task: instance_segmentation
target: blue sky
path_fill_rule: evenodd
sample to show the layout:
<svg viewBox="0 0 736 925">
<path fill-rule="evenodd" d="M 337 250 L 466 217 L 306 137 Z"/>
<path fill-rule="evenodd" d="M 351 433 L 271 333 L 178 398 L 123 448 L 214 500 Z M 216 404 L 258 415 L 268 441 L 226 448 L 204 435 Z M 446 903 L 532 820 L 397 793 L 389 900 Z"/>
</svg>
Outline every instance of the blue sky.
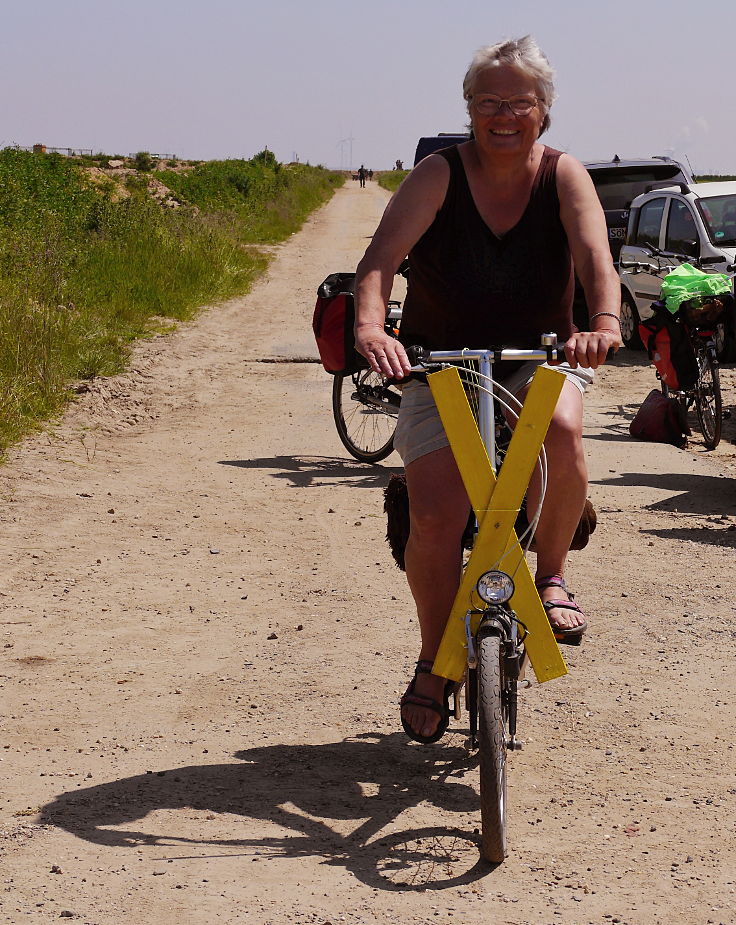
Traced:
<svg viewBox="0 0 736 925">
<path fill-rule="evenodd" d="M 362 3 L 231 0 L 102 3 L 98 0 L 35 0 L 3 9 L 0 37 L 0 72 L 4 89 L 0 110 L 0 146 L 44 144 L 123 154 L 144 150 L 194 158 L 249 157 L 267 145 L 282 162 L 294 158 L 326 166 L 390 168 L 398 157 L 410 166 L 418 136 L 463 129 L 465 118 L 461 89 L 463 75 L 475 49 L 503 38 L 533 33 L 556 70 L 559 99 L 552 110 L 553 126 L 544 140 L 584 160 L 663 154 L 688 157 L 696 173 L 736 173 L 736 125 L 733 102 L 733 0 L 713 0 L 701 8 L 692 2 L 651 0 L 635 4 L 517 0 L 503 4 L 465 0 L 374 0 Z"/>
</svg>

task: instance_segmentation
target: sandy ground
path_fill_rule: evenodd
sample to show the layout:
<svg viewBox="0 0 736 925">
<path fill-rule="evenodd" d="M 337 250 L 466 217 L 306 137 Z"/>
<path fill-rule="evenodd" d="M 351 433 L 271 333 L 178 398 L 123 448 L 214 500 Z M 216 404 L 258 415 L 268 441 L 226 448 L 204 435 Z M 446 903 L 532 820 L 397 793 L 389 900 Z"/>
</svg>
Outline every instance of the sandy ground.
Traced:
<svg viewBox="0 0 736 925">
<path fill-rule="evenodd" d="M 630 439 L 627 423 L 655 380 L 642 354 L 623 352 L 599 377 L 587 404 L 591 493 L 601 520 L 590 546 L 572 559 L 569 578 L 592 622 L 585 646 L 567 652 L 569 675 L 524 692 L 520 724 L 526 748 L 510 758 L 510 858 L 495 870 L 478 861 L 478 773 L 461 726 L 432 748 L 409 745 L 399 727 L 397 703 L 414 661 L 416 624 L 404 578 L 393 566 L 383 538 L 382 489 L 399 459 L 369 468 L 346 457 L 330 420 L 330 379 L 314 362 L 262 363 L 264 359 L 315 357 L 309 324 L 317 285 L 330 272 L 353 269 L 388 197 L 375 185 L 348 184 L 286 244 L 254 291 L 136 349 L 129 375 L 96 383 L 49 432 L 24 442 L 1 470 L 0 686 L 2 690 L 0 842 L 1 920 L 14 923 L 68 918 L 93 925 L 246 922 L 256 925 L 315 925 L 453 922 L 687 925 L 736 922 L 734 651 L 736 623 L 732 586 L 736 540 L 736 448 L 729 440 L 709 454 L 695 437 L 686 451 Z M 736 400 L 733 368 L 724 371 L 731 406 Z"/>
</svg>

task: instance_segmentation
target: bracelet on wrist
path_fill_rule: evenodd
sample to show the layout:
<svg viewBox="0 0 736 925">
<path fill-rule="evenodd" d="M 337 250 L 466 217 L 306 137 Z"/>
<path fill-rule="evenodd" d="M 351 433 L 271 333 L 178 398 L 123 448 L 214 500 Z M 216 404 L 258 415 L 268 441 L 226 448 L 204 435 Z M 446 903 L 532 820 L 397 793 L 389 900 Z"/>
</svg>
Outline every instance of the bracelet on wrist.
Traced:
<svg viewBox="0 0 736 925">
<path fill-rule="evenodd" d="M 593 314 L 589 319 L 589 323 L 592 323 L 596 318 L 601 317 L 609 317 L 613 318 L 617 321 L 620 327 L 620 317 L 616 314 L 612 312 L 603 311 Z"/>
<path fill-rule="evenodd" d="M 358 328 L 366 326 L 376 326 L 384 329 L 384 323 L 376 322 L 360 322 L 355 325 L 355 328 Z"/>
</svg>

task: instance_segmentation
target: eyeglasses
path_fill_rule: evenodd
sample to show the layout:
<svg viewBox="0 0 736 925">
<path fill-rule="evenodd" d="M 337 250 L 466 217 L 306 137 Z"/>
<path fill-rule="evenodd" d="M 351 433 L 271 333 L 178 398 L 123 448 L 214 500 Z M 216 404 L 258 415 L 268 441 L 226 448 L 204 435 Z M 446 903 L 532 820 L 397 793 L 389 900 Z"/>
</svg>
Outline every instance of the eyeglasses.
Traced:
<svg viewBox="0 0 736 925">
<path fill-rule="evenodd" d="M 514 115 L 521 116 L 529 115 L 539 102 L 544 102 L 543 98 L 530 95 L 517 95 L 505 100 L 494 95 L 486 94 L 471 97 L 472 104 L 481 115 L 494 115 L 502 110 L 503 105 L 507 104 L 510 110 Z"/>
</svg>

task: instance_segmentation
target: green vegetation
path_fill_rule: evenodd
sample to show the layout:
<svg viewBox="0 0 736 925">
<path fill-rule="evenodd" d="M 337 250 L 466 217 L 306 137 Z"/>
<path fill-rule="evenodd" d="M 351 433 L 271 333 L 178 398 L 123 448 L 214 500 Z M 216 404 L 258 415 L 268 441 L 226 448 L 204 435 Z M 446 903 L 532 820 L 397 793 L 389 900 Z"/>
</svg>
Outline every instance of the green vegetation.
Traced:
<svg viewBox="0 0 736 925">
<path fill-rule="evenodd" d="M 160 171 L 155 175 L 181 199 L 196 206 L 207 214 L 207 222 L 241 243 L 267 243 L 285 238 L 318 206 L 330 196 L 335 187 L 344 183 L 344 177 L 320 168 L 298 164 L 280 165 L 271 151 L 263 150 L 251 160 L 206 161 L 188 172 Z"/>
<path fill-rule="evenodd" d="M 156 162 L 152 155 L 146 151 L 140 151 L 135 156 L 134 161 L 135 167 L 138 171 L 145 172 L 149 172 L 154 169 Z"/>
<path fill-rule="evenodd" d="M 167 320 L 190 319 L 201 305 L 246 292 L 268 261 L 257 249 L 242 246 L 244 241 L 278 242 L 297 229 L 310 210 L 328 198 L 343 178 L 318 168 L 280 166 L 267 151 L 249 161 L 216 162 L 199 166 L 189 174 L 157 171 L 155 176 L 170 184 L 182 206 L 167 209 L 148 195 L 148 173 L 135 175 L 124 187 L 106 176 L 92 184 L 90 175 L 69 157 L 0 150 L 0 452 L 62 407 L 74 382 L 123 370 L 132 340 L 168 326 Z"/>
<path fill-rule="evenodd" d="M 699 175 L 694 177 L 696 182 L 723 182 L 736 180 L 736 175 Z"/>
<path fill-rule="evenodd" d="M 403 180 L 410 171 L 406 170 L 395 170 L 391 171 L 383 172 L 378 175 L 378 181 L 379 185 L 391 192 L 395 192 Z"/>
</svg>

